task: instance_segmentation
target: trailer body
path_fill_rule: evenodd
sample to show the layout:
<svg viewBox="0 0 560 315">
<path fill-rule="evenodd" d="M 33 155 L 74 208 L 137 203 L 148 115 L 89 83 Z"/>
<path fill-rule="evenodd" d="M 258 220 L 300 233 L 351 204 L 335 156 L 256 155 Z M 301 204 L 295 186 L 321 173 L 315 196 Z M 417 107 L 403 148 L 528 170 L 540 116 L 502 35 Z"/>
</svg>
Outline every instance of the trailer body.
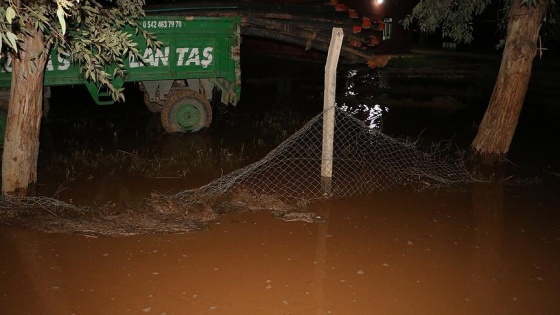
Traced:
<svg viewBox="0 0 560 315">
<path fill-rule="evenodd" d="M 144 39 L 131 31 L 144 60 L 125 60 L 126 74 L 123 78 L 116 78 L 112 82 L 115 87 L 121 87 L 128 82 L 138 83 L 144 94 L 144 102 L 150 111 L 162 113 L 162 122 L 167 132 L 194 132 L 209 127 L 212 116 L 210 102 L 217 88 L 221 93 L 221 102 L 225 104 L 236 105 L 240 98 L 241 90 L 240 47 L 240 17 L 197 17 L 185 15 L 161 16 L 148 16 L 139 22 L 140 26 L 156 35 L 163 44 L 158 50 L 147 47 Z M 114 103 L 108 92 L 103 90 L 94 82 L 85 80 L 78 65 L 72 63 L 70 57 L 59 54 L 57 49 L 53 48 L 45 70 L 44 80 L 47 102 L 50 95 L 50 86 L 62 86 L 85 85 L 97 104 L 105 105 Z M 0 60 L 0 88 L 4 88 L 4 99 L 8 98 L 11 81 L 12 59 L 8 57 Z"/>
</svg>

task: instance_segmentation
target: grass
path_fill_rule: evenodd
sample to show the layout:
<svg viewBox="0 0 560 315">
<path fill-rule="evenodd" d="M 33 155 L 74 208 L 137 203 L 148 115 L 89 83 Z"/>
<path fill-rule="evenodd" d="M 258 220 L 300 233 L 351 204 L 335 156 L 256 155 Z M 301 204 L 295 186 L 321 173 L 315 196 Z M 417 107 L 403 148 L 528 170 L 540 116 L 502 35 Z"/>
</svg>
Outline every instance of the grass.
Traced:
<svg viewBox="0 0 560 315">
<path fill-rule="evenodd" d="M 169 155 L 157 154 L 150 150 L 134 150 L 130 152 L 119 150 L 108 152 L 104 150 L 93 151 L 86 149 L 77 150 L 68 155 L 58 154 L 51 156 L 50 161 L 51 166 L 47 168 L 49 172 L 64 172 L 65 178 L 69 179 L 74 177 L 77 172 L 91 180 L 100 176 L 110 176 L 133 175 L 156 178 L 161 177 L 171 177 L 180 178 L 196 173 L 211 170 L 217 167 L 228 168 L 234 168 L 246 161 L 246 157 L 242 153 L 236 153 L 227 148 L 216 149 L 210 148 L 191 151 L 176 151 Z M 60 168 L 63 164 L 66 168 Z"/>
<path fill-rule="evenodd" d="M 216 110 L 217 120 L 209 131 L 197 134 L 171 135 L 165 134 L 160 127 L 147 133 L 137 121 L 144 119 L 125 112 L 120 113 L 125 118 L 113 117 L 111 123 L 105 115 L 100 123 L 90 116 L 81 117 L 77 116 L 68 117 L 64 120 L 56 120 L 56 124 L 47 125 L 52 131 L 53 135 L 46 139 L 40 158 L 39 170 L 41 185 L 51 187 L 49 191 L 58 185 L 57 191 L 62 190 L 71 183 L 86 180 L 90 182 L 111 177 L 178 178 L 187 178 L 201 174 L 228 173 L 258 160 L 301 127 L 306 122 L 306 118 L 298 112 L 285 107 L 253 111 L 244 109 Z M 65 148 L 56 150 L 52 148 Z"/>
</svg>

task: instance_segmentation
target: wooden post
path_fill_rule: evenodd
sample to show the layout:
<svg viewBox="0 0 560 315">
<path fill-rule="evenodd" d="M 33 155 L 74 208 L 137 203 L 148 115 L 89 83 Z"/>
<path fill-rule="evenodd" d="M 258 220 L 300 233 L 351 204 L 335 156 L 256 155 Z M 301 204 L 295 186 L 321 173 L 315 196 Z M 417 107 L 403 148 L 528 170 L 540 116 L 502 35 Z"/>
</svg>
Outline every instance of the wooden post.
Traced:
<svg viewBox="0 0 560 315">
<path fill-rule="evenodd" d="M 323 121 L 322 165 L 321 166 L 321 181 L 324 195 L 328 196 L 332 196 L 332 178 L 333 156 L 334 131 L 335 117 L 336 76 L 336 71 L 342 45 L 342 41 L 344 36 L 342 28 L 333 28 L 331 40 L 329 48 L 325 70 L 324 102 Z"/>
</svg>

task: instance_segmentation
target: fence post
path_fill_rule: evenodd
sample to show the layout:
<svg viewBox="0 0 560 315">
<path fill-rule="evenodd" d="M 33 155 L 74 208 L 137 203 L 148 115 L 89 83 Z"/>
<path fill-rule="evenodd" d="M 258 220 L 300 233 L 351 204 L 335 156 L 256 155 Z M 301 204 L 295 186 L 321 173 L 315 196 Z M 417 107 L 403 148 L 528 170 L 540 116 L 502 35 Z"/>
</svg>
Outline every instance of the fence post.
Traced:
<svg viewBox="0 0 560 315">
<path fill-rule="evenodd" d="M 323 114 L 323 132 L 322 153 L 321 176 L 321 182 L 323 190 L 323 194 L 327 196 L 332 196 L 332 178 L 333 156 L 334 131 L 335 117 L 336 76 L 336 71 L 342 45 L 342 41 L 344 36 L 342 28 L 333 28 L 332 34 L 325 67 L 324 105 Z"/>
</svg>

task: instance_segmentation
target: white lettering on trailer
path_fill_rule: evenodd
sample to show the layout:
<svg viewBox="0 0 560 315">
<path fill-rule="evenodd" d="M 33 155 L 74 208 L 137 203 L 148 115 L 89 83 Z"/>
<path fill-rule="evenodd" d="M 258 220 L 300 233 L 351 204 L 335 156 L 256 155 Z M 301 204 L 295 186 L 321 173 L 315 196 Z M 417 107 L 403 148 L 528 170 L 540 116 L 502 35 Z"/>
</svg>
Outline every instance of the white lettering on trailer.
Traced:
<svg viewBox="0 0 560 315">
<path fill-rule="evenodd" d="M 134 56 L 131 56 L 129 59 L 129 67 L 132 68 L 137 68 L 143 66 L 143 64 L 135 59 Z"/>
<path fill-rule="evenodd" d="M 54 70 L 53 61 L 52 63 L 52 58 L 49 58 L 48 62 L 47 60 L 46 70 L 48 71 L 52 71 Z"/>
<path fill-rule="evenodd" d="M 66 54 L 57 54 L 57 60 L 58 62 L 56 68 L 55 67 L 52 60 L 52 56 L 48 59 L 46 67 L 46 71 L 64 71 L 69 69 L 71 65 L 70 61 Z M 3 66 L 2 67 L 1 72 L 6 72 L 11 73 L 13 70 L 13 61 L 11 55 L 5 59 Z"/>
<path fill-rule="evenodd" d="M 58 67 L 55 69 L 58 71 L 62 71 L 66 70 L 70 67 L 70 63 L 69 59 L 62 54 L 58 54 L 57 57 L 58 63 Z M 46 68 L 47 71 L 51 71 L 55 70 L 54 67 L 52 60 L 52 57 L 48 60 Z"/>
<path fill-rule="evenodd" d="M 213 48 L 211 47 L 206 47 L 203 51 L 203 57 L 204 57 L 201 61 L 202 66 L 203 68 L 207 68 L 209 64 L 211 64 L 213 60 L 213 56 L 212 51 L 213 53 Z"/>
<path fill-rule="evenodd" d="M 189 48 L 177 48 L 176 51 L 177 55 L 178 53 L 178 58 L 177 65 L 179 66 L 183 65 L 184 61 L 184 55 L 188 52 Z"/>
<path fill-rule="evenodd" d="M 156 67 L 159 66 L 160 60 L 163 66 L 168 66 L 169 47 L 165 47 L 163 53 L 160 49 L 156 49 L 156 53 L 154 54 L 152 49 L 150 48 L 146 49 L 146 50 L 143 56 L 145 62 L 151 65 Z"/>
<path fill-rule="evenodd" d="M 156 49 L 156 53 L 154 54 L 152 48 L 147 48 L 144 53 L 143 56 L 145 63 L 155 67 L 160 66 L 160 61 L 163 66 L 168 66 L 169 52 L 169 47 L 165 47 L 163 53 L 160 49 Z M 144 66 L 144 63 L 138 61 L 131 57 L 129 61 L 129 68 L 136 68 Z"/>
<path fill-rule="evenodd" d="M 176 48 L 177 58 L 177 66 L 201 66 L 206 69 L 213 61 L 213 47 L 197 48 L 184 47 L 182 48 Z M 129 68 L 136 68 L 141 67 L 146 64 L 153 67 L 166 66 L 169 64 L 169 47 L 165 47 L 163 51 L 158 48 L 154 54 L 152 49 L 148 48 L 144 51 L 143 58 L 146 63 L 136 60 L 132 56 L 129 60 Z M 52 59 L 47 60 L 46 71 L 64 71 L 69 69 L 72 63 L 66 54 L 58 54 L 56 67 Z M 10 57 L 5 59 L 1 72 L 12 72 L 12 58 Z M 200 52 L 202 49 L 202 55 Z"/>
<path fill-rule="evenodd" d="M 197 48 L 192 48 L 189 55 L 189 58 L 186 63 L 187 66 L 193 63 L 196 65 L 200 65 L 200 56 L 199 49 Z"/>
<path fill-rule="evenodd" d="M 58 62 L 57 66 L 55 69 L 52 59 L 52 55 L 47 62 L 46 69 L 46 71 L 63 71 L 68 69 L 69 68 L 71 64 L 69 59 L 62 54 L 58 54 L 57 58 Z M 11 73 L 13 70 L 13 60 L 11 56 L 10 56 L 6 58 L 1 70 L 1 72 L 6 72 Z"/>
<path fill-rule="evenodd" d="M 207 68 L 211 64 L 213 60 L 213 47 L 207 47 L 203 49 L 202 55 L 201 59 L 200 52 L 200 48 L 177 48 L 176 52 L 178 55 L 177 62 L 177 66 L 188 66 L 192 64 L 197 65 L 197 66 L 202 65 L 203 68 Z M 188 54 L 187 60 L 185 62 L 185 57 Z"/>
<path fill-rule="evenodd" d="M 166 20 L 160 21 L 155 21 L 151 20 L 153 21 L 143 21 L 142 26 L 144 28 L 148 29 L 153 28 L 181 28 L 182 26 L 182 21 L 170 20 L 164 21 Z"/>
<path fill-rule="evenodd" d="M 57 70 L 62 70 L 60 71 L 66 70 L 71 66 L 70 61 L 67 57 L 66 59 L 62 54 L 59 54 L 58 57 L 59 66 L 58 66 Z M 50 62 L 50 59 L 49 60 Z"/>
</svg>

